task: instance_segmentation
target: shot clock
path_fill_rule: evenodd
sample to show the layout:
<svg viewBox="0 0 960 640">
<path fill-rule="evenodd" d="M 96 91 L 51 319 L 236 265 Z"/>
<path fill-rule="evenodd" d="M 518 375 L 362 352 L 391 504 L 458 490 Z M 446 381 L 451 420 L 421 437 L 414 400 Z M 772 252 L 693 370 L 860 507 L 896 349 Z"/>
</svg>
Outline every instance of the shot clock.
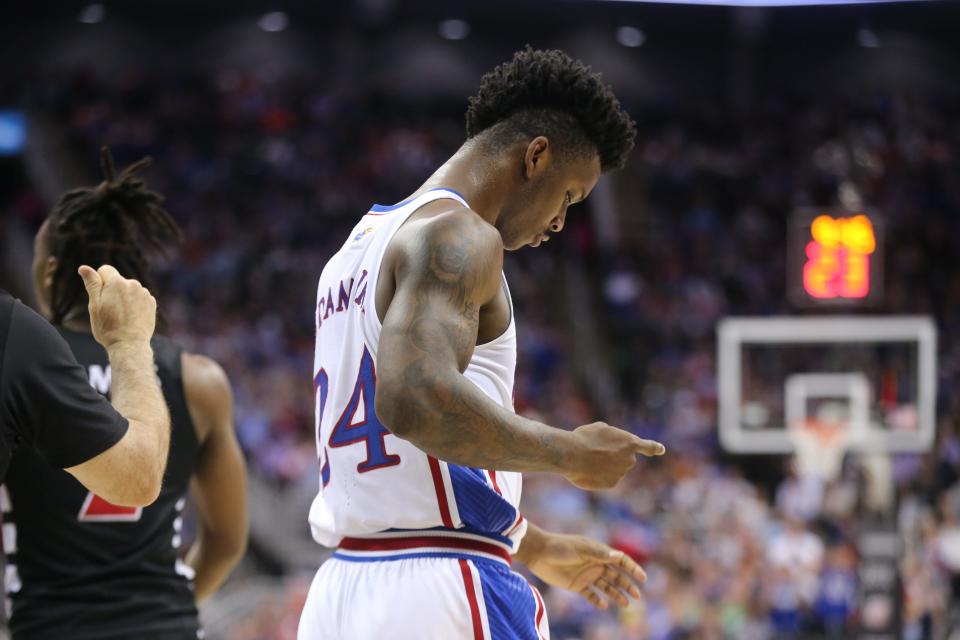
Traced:
<svg viewBox="0 0 960 640">
<path fill-rule="evenodd" d="M 801 306 L 824 306 L 847 307 L 865 306 L 879 302 L 882 297 L 882 226 L 877 215 L 870 212 L 829 209 L 825 210 L 805 209 L 794 213 L 789 232 L 791 236 L 788 243 L 788 291 L 793 302 Z"/>
</svg>

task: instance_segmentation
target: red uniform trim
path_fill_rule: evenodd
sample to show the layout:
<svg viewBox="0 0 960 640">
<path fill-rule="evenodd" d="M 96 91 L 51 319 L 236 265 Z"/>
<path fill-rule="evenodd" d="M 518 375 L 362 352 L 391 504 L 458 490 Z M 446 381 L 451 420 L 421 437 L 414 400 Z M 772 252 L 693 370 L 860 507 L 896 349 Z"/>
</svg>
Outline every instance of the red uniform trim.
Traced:
<svg viewBox="0 0 960 640">
<path fill-rule="evenodd" d="M 509 536 L 514 533 L 523 521 L 525 517 L 521 514 L 518 514 L 517 520 L 515 522 L 505 535 Z"/>
<path fill-rule="evenodd" d="M 484 640 L 483 628 L 472 573 L 466 560 L 460 558 L 459 563 L 470 608 L 473 627 L 473 634 L 474 640 Z"/>
<path fill-rule="evenodd" d="M 540 626 L 545 612 L 545 608 L 540 594 L 536 588 L 531 585 L 531 588 L 534 594 L 537 604 L 535 620 L 535 626 L 538 638 L 543 638 L 542 634 L 540 632 Z"/>
<path fill-rule="evenodd" d="M 454 528 L 450 511 L 445 487 L 439 461 L 435 457 L 427 455 L 435 490 L 442 522 L 445 527 Z"/>
<path fill-rule="evenodd" d="M 496 470 L 490 470 L 489 473 L 493 486 L 497 494 L 502 496 L 502 493 L 497 481 L 496 476 Z"/>
<path fill-rule="evenodd" d="M 508 563 L 512 563 L 512 555 L 505 549 L 497 545 L 472 539 L 444 536 L 431 536 L 427 535 L 384 538 L 358 538 L 346 537 L 341 540 L 339 548 L 349 551 L 389 551 L 410 550 L 422 548 L 441 548 L 446 549 L 479 552 L 497 556 Z"/>
</svg>

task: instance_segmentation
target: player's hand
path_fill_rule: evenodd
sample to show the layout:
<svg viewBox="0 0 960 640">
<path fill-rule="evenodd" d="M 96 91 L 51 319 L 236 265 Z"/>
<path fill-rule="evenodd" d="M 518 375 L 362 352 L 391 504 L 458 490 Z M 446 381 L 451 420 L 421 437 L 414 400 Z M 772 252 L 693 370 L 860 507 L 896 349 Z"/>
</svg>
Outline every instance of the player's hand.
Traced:
<svg viewBox="0 0 960 640">
<path fill-rule="evenodd" d="M 606 610 L 611 602 L 626 607 L 630 598 L 640 598 L 640 592 L 636 583 L 645 581 L 647 577 L 643 569 L 623 552 L 615 550 L 604 544 L 581 536 L 546 533 L 541 551 L 526 564 L 533 573 L 550 585 L 577 592 L 598 608 Z"/>
<path fill-rule="evenodd" d="M 124 278 L 113 266 L 105 265 L 96 270 L 84 264 L 77 271 L 82 278 L 89 298 L 88 306 L 92 332 L 96 340 L 106 348 L 122 343 L 148 343 L 154 332 L 156 317 L 156 301 L 147 289 L 142 286 L 138 281 Z"/>
<path fill-rule="evenodd" d="M 665 454 L 665 447 L 659 442 L 643 439 L 624 430 L 599 422 L 576 428 L 572 434 L 575 440 L 574 450 L 569 471 L 564 474 L 571 483 L 580 488 L 590 490 L 613 488 L 627 472 L 635 465 L 637 454 L 648 456 L 659 456 Z"/>
</svg>

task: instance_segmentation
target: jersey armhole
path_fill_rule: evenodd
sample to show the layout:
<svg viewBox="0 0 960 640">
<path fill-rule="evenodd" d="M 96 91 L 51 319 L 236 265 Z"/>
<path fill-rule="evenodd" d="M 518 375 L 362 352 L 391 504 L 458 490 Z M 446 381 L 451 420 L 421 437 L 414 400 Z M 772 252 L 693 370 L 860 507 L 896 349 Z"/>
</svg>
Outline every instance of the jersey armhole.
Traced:
<svg viewBox="0 0 960 640">
<path fill-rule="evenodd" d="M 406 202 L 403 206 L 411 206 L 410 210 L 402 214 L 403 220 L 392 229 L 377 254 L 373 263 L 375 267 L 374 272 L 368 273 L 368 292 L 373 298 L 370 307 L 372 314 L 364 314 L 365 334 L 371 333 L 378 337 L 383 328 L 379 316 L 379 311 L 376 305 L 376 293 L 379 280 L 379 273 L 383 266 L 383 258 L 397 232 L 402 228 L 413 214 L 427 204 L 437 200 L 446 199 L 454 200 L 468 208 L 466 201 L 456 192 L 446 189 L 434 189 Z M 365 339 L 371 337 L 371 335 L 364 335 Z"/>
</svg>

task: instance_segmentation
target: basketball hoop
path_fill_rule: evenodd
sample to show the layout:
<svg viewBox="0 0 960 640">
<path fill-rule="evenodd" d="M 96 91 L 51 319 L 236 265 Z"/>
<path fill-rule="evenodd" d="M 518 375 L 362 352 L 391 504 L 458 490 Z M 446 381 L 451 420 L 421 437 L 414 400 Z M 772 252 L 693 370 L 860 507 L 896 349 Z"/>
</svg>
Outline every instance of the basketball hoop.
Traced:
<svg viewBox="0 0 960 640">
<path fill-rule="evenodd" d="M 804 476 L 815 476 L 827 481 L 835 479 L 840 475 L 844 455 L 851 441 L 852 431 L 846 421 L 821 419 L 808 417 L 793 422 L 788 430 L 788 436 L 794 444 L 798 474 Z"/>
</svg>

